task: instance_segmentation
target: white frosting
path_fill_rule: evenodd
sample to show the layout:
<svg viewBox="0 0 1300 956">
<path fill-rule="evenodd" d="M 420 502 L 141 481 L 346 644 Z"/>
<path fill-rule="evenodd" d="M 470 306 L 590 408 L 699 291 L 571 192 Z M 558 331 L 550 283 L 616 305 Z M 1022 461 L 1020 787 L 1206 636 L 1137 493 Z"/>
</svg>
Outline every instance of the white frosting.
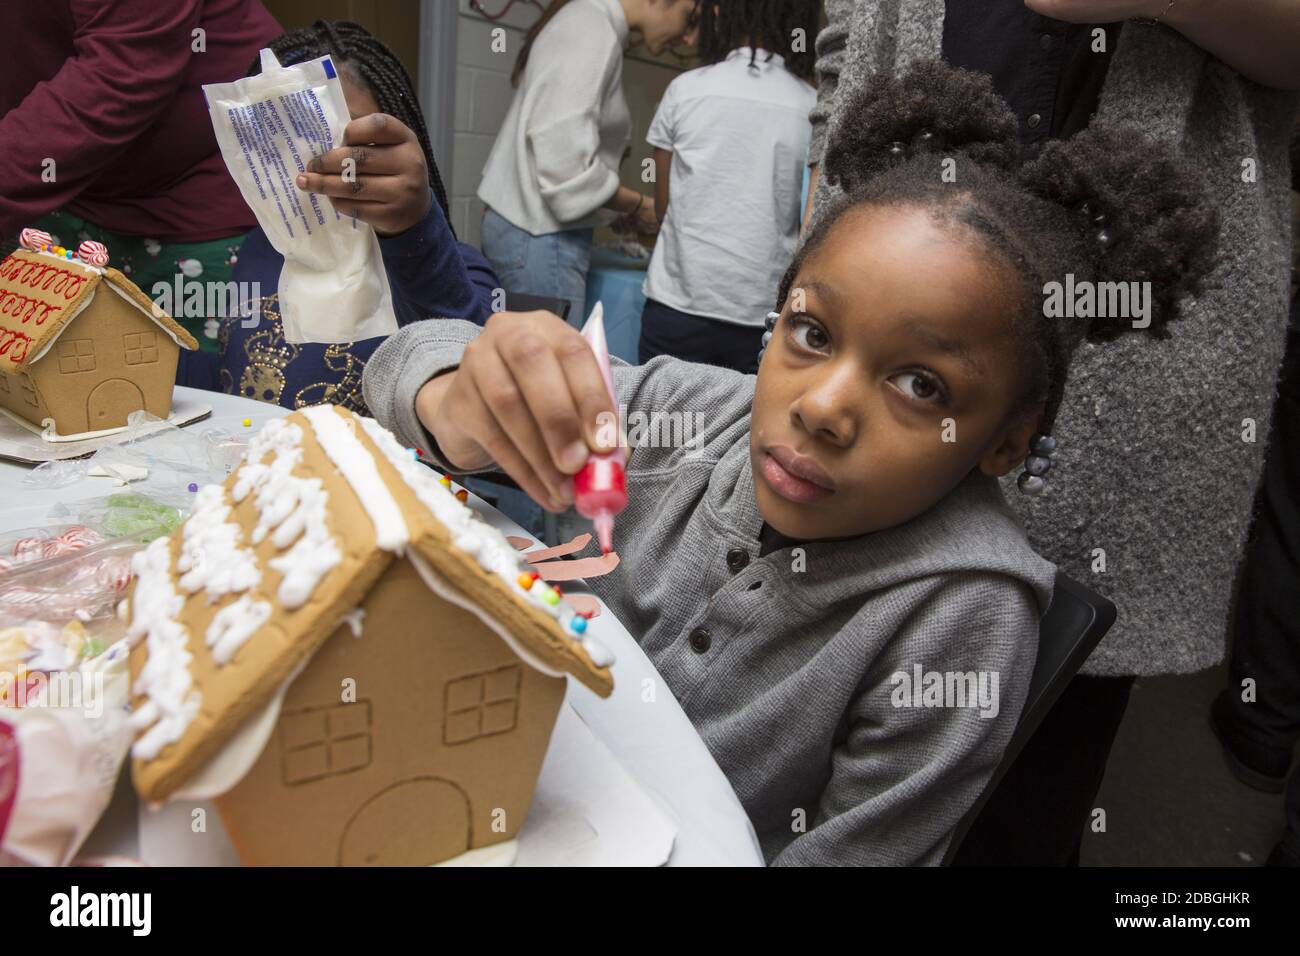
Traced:
<svg viewBox="0 0 1300 956">
<path fill-rule="evenodd" d="M 228 520 L 232 509 L 225 501 L 224 490 L 221 485 L 207 485 L 196 494 L 194 509 L 183 527 L 182 546 L 176 565 L 182 575 L 178 583 L 183 591 L 192 594 L 203 588 L 210 604 L 228 593 L 243 593 L 261 582 L 261 573 L 252 550 L 238 547 L 243 531 L 238 524 Z"/>
<path fill-rule="evenodd" d="M 219 665 L 227 664 L 239 649 L 271 617 L 272 607 L 269 602 L 254 599 L 249 595 L 245 594 L 216 613 L 206 632 L 206 643 L 211 648 L 214 661 Z"/>
<path fill-rule="evenodd" d="M 588 637 L 583 639 L 582 646 L 596 667 L 607 667 L 613 664 L 615 660 L 613 653 L 604 645 L 593 638 Z"/>
<path fill-rule="evenodd" d="M 343 615 L 342 621 L 348 625 L 352 632 L 354 638 L 358 638 L 362 636 L 363 630 L 363 624 L 366 612 L 363 608 L 357 607 Z"/>
<path fill-rule="evenodd" d="M 302 409 L 302 414 L 309 422 L 321 447 L 351 487 L 369 516 L 375 531 L 377 544 L 382 550 L 399 553 L 410 539 L 400 507 L 385 483 L 371 454 L 356 436 L 351 420 L 342 418 L 331 406 L 323 405 Z"/>
<path fill-rule="evenodd" d="M 142 734 L 132 746 L 132 753 L 140 759 L 151 760 L 166 746 L 180 738 L 199 711 L 202 695 L 193 685 L 189 667 L 191 660 L 186 629 L 177 619 L 186 599 L 173 588 L 170 555 L 170 538 L 160 537 L 132 558 L 132 569 L 138 579 L 132 601 L 132 619 L 125 638 L 132 641 L 144 637 L 148 655 L 135 684 L 135 691 L 145 696 L 146 701 L 130 718 L 131 727 Z"/>
<path fill-rule="evenodd" d="M 302 460 L 301 428 L 282 420 L 272 420 L 250 441 L 247 462 L 238 469 L 230 497 L 239 503 L 252 491 L 259 519 L 252 535 L 253 543 L 260 543 L 269 533 L 273 544 L 280 550 L 290 549 L 269 561 L 269 565 L 284 576 L 276 597 L 286 609 L 298 608 L 308 600 L 323 577 L 341 562 L 342 555 L 327 525 L 328 497 L 320 479 L 295 476 L 291 470 Z M 272 454 L 270 461 L 262 461 L 268 453 Z"/>
</svg>

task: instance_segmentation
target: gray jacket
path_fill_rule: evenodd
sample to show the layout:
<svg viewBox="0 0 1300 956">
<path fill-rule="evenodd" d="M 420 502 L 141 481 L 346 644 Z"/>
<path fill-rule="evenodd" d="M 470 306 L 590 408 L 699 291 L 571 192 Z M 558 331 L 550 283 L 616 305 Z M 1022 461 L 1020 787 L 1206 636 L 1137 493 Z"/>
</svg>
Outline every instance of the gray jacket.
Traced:
<svg viewBox="0 0 1300 956">
<path fill-rule="evenodd" d="M 783 548 L 759 557 L 760 525 L 749 458 L 749 420 L 755 377 L 660 356 L 640 368 L 617 363 L 613 380 L 633 433 L 637 414 L 663 413 L 698 426 L 689 447 L 642 445 L 631 450 L 628 471 L 630 502 L 614 528 L 620 568 L 588 583 L 645 650 L 728 777 L 752 821 L 769 864 L 933 864 L 941 861 L 951 831 L 988 782 L 1020 715 L 1036 653 L 1039 618 L 1050 602 L 1055 569 L 1032 551 L 993 479 L 973 475 L 933 509 L 902 527 L 852 539 Z M 362 380 L 368 406 L 406 444 L 438 453 L 413 412 L 415 392 L 434 374 L 458 363 L 465 344 L 481 331 L 471 323 L 449 320 L 410 324 L 379 347 Z M 939 700 L 930 672 L 954 675 L 984 675 L 987 707 L 949 695 L 942 706 L 924 706 Z"/>
<path fill-rule="evenodd" d="M 1128 124 L 1177 147 L 1191 167 L 1201 171 L 1222 215 L 1221 260 L 1203 295 L 1172 328 L 1172 337 L 1160 343 L 1135 333 L 1110 344 L 1085 344 L 1076 355 L 1055 430 L 1060 447 L 1048 494 L 1032 500 L 1005 486 L 1039 552 L 1117 604 L 1119 619 L 1083 668 L 1085 672 L 1110 675 L 1194 672 L 1221 662 L 1234 577 L 1243 549 L 1267 440 L 1287 322 L 1290 235 L 1288 143 L 1295 115 L 1295 95 L 1251 83 L 1168 28 L 1124 24 L 1108 73 L 1096 121 Z M 878 69 L 901 69 L 914 58 L 940 56 L 945 0 L 826 0 L 829 24 L 816 41 L 821 82 L 810 156 L 819 163 L 830 127 L 854 120 L 835 108 L 866 75 Z M 823 210 L 833 191 L 822 179 L 814 204 Z"/>
</svg>

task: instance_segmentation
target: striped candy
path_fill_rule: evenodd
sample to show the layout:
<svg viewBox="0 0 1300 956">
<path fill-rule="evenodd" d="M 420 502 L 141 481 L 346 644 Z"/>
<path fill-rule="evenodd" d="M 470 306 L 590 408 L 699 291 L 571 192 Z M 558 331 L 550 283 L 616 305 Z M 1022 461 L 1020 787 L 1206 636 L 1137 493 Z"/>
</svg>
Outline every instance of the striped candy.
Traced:
<svg viewBox="0 0 1300 956">
<path fill-rule="evenodd" d="M 104 244 L 93 240 L 84 240 L 78 247 L 77 254 L 82 261 L 93 266 L 102 267 L 107 266 L 109 259 L 108 250 Z"/>
<path fill-rule="evenodd" d="M 20 233 L 20 243 L 22 247 L 31 251 L 39 251 L 52 245 L 53 241 L 51 236 L 43 231 L 31 228 L 23 228 Z"/>
</svg>

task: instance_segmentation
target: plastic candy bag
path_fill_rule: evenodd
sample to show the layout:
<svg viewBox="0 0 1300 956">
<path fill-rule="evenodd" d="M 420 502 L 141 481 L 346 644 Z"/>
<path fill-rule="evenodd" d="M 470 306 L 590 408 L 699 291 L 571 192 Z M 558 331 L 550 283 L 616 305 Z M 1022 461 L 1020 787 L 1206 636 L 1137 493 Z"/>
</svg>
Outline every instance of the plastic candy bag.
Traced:
<svg viewBox="0 0 1300 956">
<path fill-rule="evenodd" d="M 342 134 L 351 117 L 330 56 L 282 68 L 271 50 L 261 50 L 262 73 L 230 83 L 204 85 L 210 116 L 224 158 L 232 176 L 274 248 L 285 257 L 277 288 L 285 339 L 291 343 L 344 343 L 393 334 L 397 324 L 377 237 L 367 224 L 339 215 L 326 196 L 301 191 L 294 180 L 312 158 L 342 145 Z"/>
</svg>

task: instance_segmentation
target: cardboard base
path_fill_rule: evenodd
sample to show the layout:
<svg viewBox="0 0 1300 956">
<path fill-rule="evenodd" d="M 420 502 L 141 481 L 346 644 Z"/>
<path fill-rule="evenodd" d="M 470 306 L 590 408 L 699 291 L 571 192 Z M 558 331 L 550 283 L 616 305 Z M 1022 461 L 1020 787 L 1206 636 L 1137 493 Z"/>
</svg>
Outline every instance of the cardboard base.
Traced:
<svg viewBox="0 0 1300 956">
<path fill-rule="evenodd" d="M 125 430 L 110 430 L 107 434 L 76 440 L 61 438 L 57 441 L 46 441 L 34 426 L 17 418 L 4 409 L 0 410 L 0 457 L 30 465 L 88 457 L 105 446 L 120 442 L 126 438 Z M 212 413 L 212 406 L 202 402 L 177 397 L 173 402 L 172 411 L 166 422 L 179 427 L 207 419 Z"/>
<path fill-rule="evenodd" d="M 518 852 L 518 839 L 513 839 L 506 842 L 478 849 L 468 851 L 456 857 L 433 865 L 437 867 L 504 867 L 513 865 Z"/>
</svg>

